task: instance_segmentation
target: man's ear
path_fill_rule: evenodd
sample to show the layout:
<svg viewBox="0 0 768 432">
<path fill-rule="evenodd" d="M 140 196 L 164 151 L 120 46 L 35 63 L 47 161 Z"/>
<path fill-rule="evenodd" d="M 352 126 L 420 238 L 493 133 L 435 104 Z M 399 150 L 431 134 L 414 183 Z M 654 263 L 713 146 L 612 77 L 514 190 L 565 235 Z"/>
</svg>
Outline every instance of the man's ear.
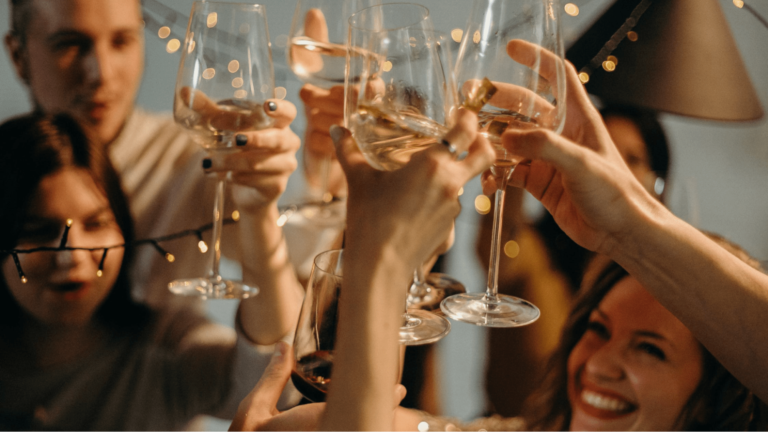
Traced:
<svg viewBox="0 0 768 432">
<path fill-rule="evenodd" d="M 17 36 L 10 32 L 6 34 L 4 40 L 6 49 L 7 49 L 17 75 L 25 84 L 29 84 L 30 77 L 29 76 L 29 62 L 26 53 L 20 40 Z"/>
</svg>

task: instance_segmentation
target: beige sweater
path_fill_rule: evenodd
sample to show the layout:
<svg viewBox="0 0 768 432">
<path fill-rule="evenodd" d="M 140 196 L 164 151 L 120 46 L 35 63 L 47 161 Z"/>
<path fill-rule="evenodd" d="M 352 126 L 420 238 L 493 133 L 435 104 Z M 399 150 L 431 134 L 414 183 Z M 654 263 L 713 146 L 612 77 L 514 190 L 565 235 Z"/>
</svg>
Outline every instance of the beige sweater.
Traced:
<svg viewBox="0 0 768 432">
<path fill-rule="evenodd" d="M 268 364 L 271 350 L 252 346 L 232 329 L 212 323 L 188 307 L 156 314 L 150 325 L 139 334 L 115 336 L 85 358 L 24 376 L 0 369 L 0 430 L 48 429 L 63 430 L 180 430 L 198 413 L 232 419 L 239 403 L 253 387 Z"/>
</svg>

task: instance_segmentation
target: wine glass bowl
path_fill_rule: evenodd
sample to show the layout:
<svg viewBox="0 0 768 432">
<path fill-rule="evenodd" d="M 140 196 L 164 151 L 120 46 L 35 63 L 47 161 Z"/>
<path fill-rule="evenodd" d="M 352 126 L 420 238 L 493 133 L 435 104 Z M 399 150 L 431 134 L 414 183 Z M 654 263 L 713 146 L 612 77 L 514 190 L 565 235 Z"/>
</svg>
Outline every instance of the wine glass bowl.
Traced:
<svg viewBox="0 0 768 432">
<path fill-rule="evenodd" d="M 268 128 L 273 125 L 273 119 L 266 114 L 264 103 L 274 95 L 274 76 L 265 9 L 262 5 L 197 1 L 192 7 L 175 86 L 174 109 L 174 120 L 189 131 L 196 142 L 210 152 L 237 151 L 236 134 Z M 208 298 L 247 298 L 256 294 L 258 289 L 239 282 L 225 279 L 218 273 L 221 254 L 221 233 L 223 221 L 226 174 L 219 174 L 213 212 L 213 247 L 209 248 L 212 258 L 211 270 L 209 276 L 176 280 L 168 285 L 173 294 Z"/>
<path fill-rule="evenodd" d="M 443 34 L 433 31 L 427 8 L 413 4 L 386 4 L 361 10 L 350 18 L 348 61 L 349 74 L 356 79 L 347 81 L 345 112 L 346 124 L 370 164 L 379 170 L 394 170 L 403 166 L 413 154 L 437 142 L 453 125 L 458 98 L 452 72 L 452 62 L 448 39 Z"/>
<path fill-rule="evenodd" d="M 294 386 L 308 399 L 314 402 L 323 402 L 331 379 L 332 365 L 338 319 L 338 304 L 343 274 L 342 270 L 343 250 L 333 250 L 318 254 L 314 260 L 303 303 L 301 308 L 294 340 L 294 365 L 291 376 Z"/>
</svg>

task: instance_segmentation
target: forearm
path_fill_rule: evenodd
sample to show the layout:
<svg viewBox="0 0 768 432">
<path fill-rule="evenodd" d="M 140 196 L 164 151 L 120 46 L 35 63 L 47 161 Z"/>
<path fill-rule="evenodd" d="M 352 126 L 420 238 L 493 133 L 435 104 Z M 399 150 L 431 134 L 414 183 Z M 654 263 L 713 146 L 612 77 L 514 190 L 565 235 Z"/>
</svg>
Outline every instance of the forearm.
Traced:
<svg viewBox="0 0 768 432">
<path fill-rule="evenodd" d="M 610 256 L 634 276 L 668 309 L 679 318 L 725 367 L 764 400 L 768 400 L 768 374 L 763 372 L 768 356 L 768 345 L 760 342 L 768 339 L 768 330 L 764 317 L 768 310 L 768 276 L 752 268 L 694 228 L 674 216 L 667 209 L 640 217 L 635 230 L 612 250 Z"/>
<path fill-rule="evenodd" d="M 293 330 L 297 320 L 303 293 L 289 259 L 288 250 L 282 231 L 277 225 L 278 211 L 276 206 L 272 205 L 256 211 L 243 214 L 239 223 L 242 253 L 243 280 L 247 284 L 254 284 L 260 288 L 257 296 L 240 302 L 240 323 L 245 334 L 255 343 L 267 345 L 274 343 Z"/>
<path fill-rule="evenodd" d="M 321 429 L 332 430 L 393 430 L 393 390 L 398 374 L 399 353 L 398 334 L 405 302 L 405 289 L 411 276 L 411 271 L 399 258 L 393 249 L 373 250 L 348 244 L 345 253 L 343 286 L 341 293 L 337 342 L 335 350 L 333 383 L 330 389 L 326 413 L 321 424 Z"/>
</svg>

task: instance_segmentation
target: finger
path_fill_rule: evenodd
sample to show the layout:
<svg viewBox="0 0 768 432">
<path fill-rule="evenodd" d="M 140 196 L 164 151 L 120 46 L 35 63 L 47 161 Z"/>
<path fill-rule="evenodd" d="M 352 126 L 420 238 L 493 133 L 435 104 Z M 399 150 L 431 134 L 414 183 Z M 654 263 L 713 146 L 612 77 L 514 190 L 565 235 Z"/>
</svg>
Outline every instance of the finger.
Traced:
<svg viewBox="0 0 768 432">
<path fill-rule="evenodd" d="M 507 43 L 507 54 L 515 61 L 532 69 L 537 70 L 539 74 L 547 80 L 553 85 L 557 84 L 558 74 L 563 74 L 565 65 L 562 59 L 550 51 L 530 42 L 518 39 L 513 39 Z"/>
<path fill-rule="evenodd" d="M 535 113 L 542 113 L 546 115 L 556 110 L 554 106 L 545 99 L 537 94 L 533 91 L 523 87 L 507 83 L 497 82 L 493 82 L 498 91 L 491 97 L 489 103 L 496 107 L 513 110 L 522 114 L 533 117 Z"/>
<path fill-rule="evenodd" d="M 322 416 L 326 407 L 326 403 L 312 403 L 298 406 L 277 415 L 272 418 L 267 422 L 259 425 L 258 430 L 273 431 L 313 431 L 317 430 Z"/>
<path fill-rule="evenodd" d="M 269 418 L 276 410 L 276 406 L 282 392 L 290 376 L 292 365 L 292 349 L 287 343 L 280 341 L 275 346 L 275 352 L 258 383 L 245 399 L 239 405 L 237 414 L 231 425 L 229 430 L 253 430 L 256 424 Z"/>
<path fill-rule="evenodd" d="M 305 35 L 318 41 L 325 42 L 329 41 L 328 29 L 325 17 L 322 11 L 316 8 L 311 8 L 306 14 L 304 23 Z"/>
<path fill-rule="evenodd" d="M 329 133 L 331 126 L 336 125 L 342 126 L 343 119 L 341 116 L 330 114 L 320 111 L 315 113 L 311 113 L 308 119 L 308 127 L 314 130 L 321 131 L 319 132 Z"/>
<path fill-rule="evenodd" d="M 267 174 L 279 174 L 287 172 L 293 172 L 297 166 L 297 162 L 294 154 L 290 153 L 254 152 L 240 152 L 218 157 L 213 155 L 210 159 L 211 161 L 211 167 L 206 171 L 213 172 L 258 173 Z"/>
<path fill-rule="evenodd" d="M 272 411 L 276 406 L 290 375 L 292 368 L 292 347 L 282 340 L 275 345 L 275 351 L 268 365 L 259 381 L 252 392 L 254 395 L 251 406 L 255 407 L 263 407 L 264 410 Z"/>
<path fill-rule="evenodd" d="M 286 100 L 270 99 L 264 103 L 264 109 L 268 116 L 272 117 L 274 120 L 273 128 L 284 128 L 288 127 L 297 115 L 297 110 L 294 104 Z"/>
<path fill-rule="evenodd" d="M 549 130 L 541 129 L 533 130 L 507 130 L 502 136 L 502 146 L 513 154 L 534 161 L 538 160 L 550 163 L 559 170 L 576 175 L 582 170 L 591 151 Z"/>
<path fill-rule="evenodd" d="M 397 406 L 402 402 L 407 393 L 407 389 L 401 384 L 397 384 L 395 387 L 394 400 L 394 405 Z"/>
<path fill-rule="evenodd" d="M 240 141 L 239 136 L 237 144 L 244 151 L 254 151 L 259 150 L 273 152 L 294 152 L 298 150 L 301 144 L 300 138 L 294 132 L 287 128 L 278 129 L 272 128 L 256 131 L 243 133 L 239 134 L 245 137 L 245 141 Z"/>
<path fill-rule="evenodd" d="M 458 179 L 463 184 L 488 169 L 496 159 L 496 153 L 492 146 L 485 136 L 478 134 L 475 140 L 470 147 L 467 157 L 463 161 L 459 162 L 459 166 L 463 171 L 463 176 Z"/>
<path fill-rule="evenodd" d="M 482 173 L 481 178 L 481 182 L 483 194 L 487 196 L 492 196 L 496 192 L 497 188 L 497 183 L 493 175 L 490 170 L 487 170 Z M 513 172 L 513 175 L 521 167 L 518 165 Z M 524 187 L 524 184 L 521 184 L 517 187 Z M 510 179 L 509 185 L 512 184 Z"/>
<path fill-rule="evenodd" d="M 307 84 L 300 90 L 299 95 L 308 111 L 315 109 L 326 113 L 332 115 L 343 117 L 344 111 L 344 92 L 342 86 L 340 96 L 338 90 L 332 90 L 341 86 L 336 86 L 330 90 L 321 89 L 317 87 Z"/>
<path fill-rule="evenodd" d="M 428 154 L 437 152 L 451 155 L 447 148 L 448 143 L 456 150 L 455 155 L 459 155 L 465 151 L 468 150 L 478 133 L 478 122 L 477 115 L 470 110 L 460 109 L 458 112 L 456 125 L 447 132 L 443 138 L 442 143 L 431 147 L 424 152 Z"/>
<path fill-rule="evenodd" d="M 195 111 L 204 117 L 209 117 L 218 111 L 218 106 L 200 90 L 194 90 L 191 88 L 186 86 L 179 89 L 179 95 L 184 105 Z"/>
<path fill-rule="evenodd" d="M 334 144 L 330 136 L 330 133 L 322 133 L 317 131 L 313 131 L 308 136 L 305 143 L 305 148 L 308 152 L 318 156 L 335 158 L 336 157 Z"/>
<path fill-rule="evenodd" d="M 364 167 L 369 167 L 368 163 L 356 143 L 349 130 L 340 126 L 333 126 L 330 131 L 330 135 L 334 142 L 337 157 L 348 179 L 356 171 Z"/>
</svg>

